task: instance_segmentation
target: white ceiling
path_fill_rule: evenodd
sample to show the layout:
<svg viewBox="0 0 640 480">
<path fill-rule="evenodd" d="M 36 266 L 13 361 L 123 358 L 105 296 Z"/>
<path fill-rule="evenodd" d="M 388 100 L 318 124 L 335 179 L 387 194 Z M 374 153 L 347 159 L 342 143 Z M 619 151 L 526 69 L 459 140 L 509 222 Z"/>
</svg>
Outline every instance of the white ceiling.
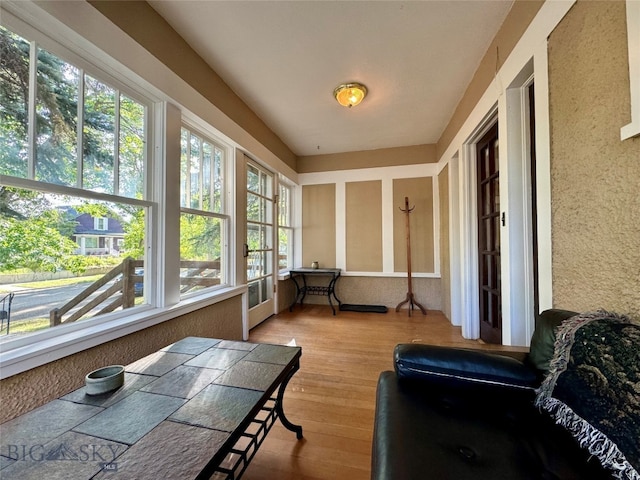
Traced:
<svg viewBox="0 0 640 480">
<path fill-rule="evenodd" d="M 513 0 L 383 1 L 227 1 L 152 0 L 148 1 L 274 132 L 299 156 L 435 143 L 439 138 L 494 36 L 510 9 Z M 331 95 L 335 86 L 350 81 L 364 82 L 370 92 L 363 103 L 350 109 L 340 106 Z"/>
</svg>

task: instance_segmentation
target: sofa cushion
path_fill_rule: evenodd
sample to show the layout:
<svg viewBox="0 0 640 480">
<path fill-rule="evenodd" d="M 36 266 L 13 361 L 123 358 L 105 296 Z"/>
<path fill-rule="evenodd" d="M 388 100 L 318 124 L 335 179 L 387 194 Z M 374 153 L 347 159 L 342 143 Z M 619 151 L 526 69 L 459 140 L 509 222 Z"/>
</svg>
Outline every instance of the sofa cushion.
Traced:
<svg viewBox="0 0 640 480">
<path fill-rule="evenodd" d="M 640 325 L 623 316 L 603 311 L 582 314 L 567 321 L 560 327 L 550 371 L 538 393 L 536 404 L 546 410 L 575 437 L 579 444 L 600 460 L 603 465 L 611 470 L 617 479 L 640 480 L 640 395 L 638 389 L 640 382 Z"/>
<path fill-rule="evenodd" d="M 556 330 L 563 321 L 578 314 L 572 311 L 556 309 L 551 309 L 543 312 L 537 317 L 535 330 L 531 340 L 529 360 L 537 369 L 546 373 L 549 369 L 549 363 L 554 353 L 554 345 L 556 338 Z"/>
<path fill-rule="evenodd" d="M 534 389 L 538 384 L 538 377 L 533 369 L 512 357 L 482 351 L 417 344 L 400 344 L 395 347 L 395 369 L 400 379 L 428 380 L 451 384 L 487 384 L 509 388 L 524 389 Z"/>
<path fill-rule="evenodd" d="M 460 403 L 458 391 L 445 388 L 419 388 L 417 382 L 399 382 L 395 372 L 382 372 L 378 382 L 372 457 L 372 480 L 495 480 L 499 479 L 518 480 L 598 480 L 612 478 L 596 463 L 590 463 L 587 454 L 578 447 L 568 433 L 555 425 L 551 419 L 543 417 L 529 402 L 513 402 L 499 406 L 478 405 L 479 395 L 465 395 L 466 400 Z M 501 396 L 499 390 L 485 396 L 495 399 Z M 469 400 L 476 406 L 469 407 Z"/>
</svg>

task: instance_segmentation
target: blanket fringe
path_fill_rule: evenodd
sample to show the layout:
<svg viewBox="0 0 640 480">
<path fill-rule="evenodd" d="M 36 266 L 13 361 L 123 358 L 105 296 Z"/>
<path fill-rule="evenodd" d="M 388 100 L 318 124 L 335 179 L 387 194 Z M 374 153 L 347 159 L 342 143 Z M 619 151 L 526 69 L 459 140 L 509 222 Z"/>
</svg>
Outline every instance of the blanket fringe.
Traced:
<svg viewBox="0 0 640 480">
<path fill-rule="evenodd" d="M 577 330 L 586 324 L 596 320 L 607 319 L 622 323 L 629 323 L 630 319 L 623 315 L 603 310 L 599 310 L 574 316 L 567 320 L 558 328 L 553 357 L 550 363 L 550 369 L 549 373 L 537 391 L 535 403 L 537 407 L 550 413 L 556 422 L 568 430 L 576 439 L 581 447 L 585 449 L 598 458 L 603 466 L 611 471 L 614 477 L 620 480 L 640 480 L 640 474 L 629 462 L 613 441 L 573 411 L 568 405 L 552 397 L 552 394 L 560 374 L 566 370 Z"/>
<path fill-rule="evenodd" d="M 569 431 L 577 441 L 581 448 L 585 449 L 591 454 L 597 457 L 603 466 L 611 471 L 614 477 L 621 480 L 640 480 L 640 475 L 629 462 L 614 442 L 578 415 L 567 405 L 556 399 L 550 397 L 541 402 L 541 408 L 549 412 L 557 423 Z"/>
</svg>

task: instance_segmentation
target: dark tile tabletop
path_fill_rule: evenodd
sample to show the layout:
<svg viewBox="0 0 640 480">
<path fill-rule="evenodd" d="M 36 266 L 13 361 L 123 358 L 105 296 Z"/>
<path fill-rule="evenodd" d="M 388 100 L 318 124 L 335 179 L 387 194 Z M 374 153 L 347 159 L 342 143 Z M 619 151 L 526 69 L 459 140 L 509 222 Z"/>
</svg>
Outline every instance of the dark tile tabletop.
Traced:
<svg viewBox="0 0 640 480">
<path fill-rule="evenodd" d="M 187 337 L 127 366 L 124 385 L 116 391 L 94 396 L 86 395 L 84 386 L 0 426 L 0 479 L 121 479 L 194 478 L 215 459 L 221 459 L 278 386 L 282 388 L 297 368 L 301 348 L 193 337 Z"/>
</svg>

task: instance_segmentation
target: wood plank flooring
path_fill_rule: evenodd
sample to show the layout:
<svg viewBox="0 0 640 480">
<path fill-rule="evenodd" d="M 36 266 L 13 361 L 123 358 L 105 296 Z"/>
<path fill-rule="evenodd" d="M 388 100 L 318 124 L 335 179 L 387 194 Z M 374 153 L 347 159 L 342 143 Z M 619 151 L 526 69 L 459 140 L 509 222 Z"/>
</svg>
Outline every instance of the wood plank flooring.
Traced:
<svg viewBox="0 0 640 480">
<path fill-rule="evenodd" d="M 377 380 L 381 371 L 393 369 L 392 352 L 396 344 L 416 342 L 471 348 L 493 349 L 497 347 L 463 339 L 459 327 L 453 327 L 439 311 L 429 311 L 427 317 L 415 311 L 410 318 L 405 311 L 400 313 L 374 314 L 351 312 L 340 312 L 334 318 L 328 306 L 305 305 L 303 309 L 297 307 L 293 313 L 286 312 L 270 318 L 251 331 L 249 341 L 261 343 L 287 344 L 293 340 L 302 348 L 301 367 L 289 384 L 284 399 L 284 409 L 291 422 L 304 426 L 304 439 L 297 441 L 294 433 L 287 430 L 277 421 L 243 476 L 243 480 L 334 480 L 338 479 L 363 480 L 370 478 L 371 449 Z"/>
</svg>

